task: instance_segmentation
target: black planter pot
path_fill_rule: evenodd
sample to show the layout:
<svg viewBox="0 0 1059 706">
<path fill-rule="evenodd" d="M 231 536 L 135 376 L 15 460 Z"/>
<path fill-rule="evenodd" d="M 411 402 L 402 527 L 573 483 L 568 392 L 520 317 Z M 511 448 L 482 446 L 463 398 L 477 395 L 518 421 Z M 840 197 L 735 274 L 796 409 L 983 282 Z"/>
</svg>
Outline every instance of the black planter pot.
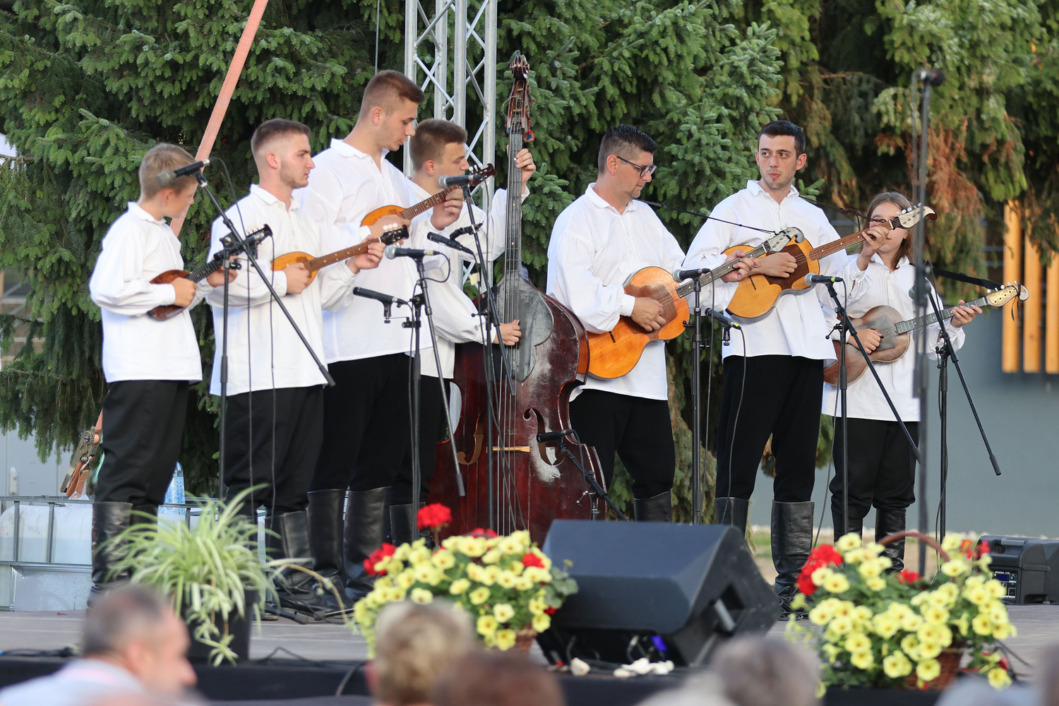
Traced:
<svg viewBox="0 0 1059 706">
<path fill-rule="evenodd" d="M 245 594 L 245 605 L 247 612 L 246 616 L 231 615 L 226 621 L 218 616 L 214 616 L 214 624 L 220 629 L 222 636 L 226 633 L 234 636 L 229 646 L 235 654 L 237 662 L 243 662 L 249 658 L 249 649 L 251 625 L 253 621 L 253 607 L 258 600 L 258 591 L 247 590 Z M 203 663 L 208 661 L 212 648 L 196 639 L 194 634 L 195 624 L 185 617 L 191 641 L 187 657 L 192 663 Z"/>
</svg>

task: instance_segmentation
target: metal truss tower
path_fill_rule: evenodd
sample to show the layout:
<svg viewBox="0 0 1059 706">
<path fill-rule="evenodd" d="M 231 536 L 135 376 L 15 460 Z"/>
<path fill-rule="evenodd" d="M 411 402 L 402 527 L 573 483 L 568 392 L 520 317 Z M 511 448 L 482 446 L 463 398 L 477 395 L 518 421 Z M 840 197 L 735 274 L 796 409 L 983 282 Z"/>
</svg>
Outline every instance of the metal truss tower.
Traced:
<svg viewBox="0 0 1059 706">
<path fill-rule="evenodd" d="M 429 0 L 405 0 L 405 74 L 435 98 L 433 117 L 453 121 L 468 130 L 468 159 L 472 166 L 494 163 L 496 138 L 497 19 L 496 0 L 436 0 L 428 7 Z M 493 189 L 490 183 L 488 192 L 483 195 L 487 212 Z M 407 149 L 404 157 L 406 174 L 411 170 Z"/>
</svg>

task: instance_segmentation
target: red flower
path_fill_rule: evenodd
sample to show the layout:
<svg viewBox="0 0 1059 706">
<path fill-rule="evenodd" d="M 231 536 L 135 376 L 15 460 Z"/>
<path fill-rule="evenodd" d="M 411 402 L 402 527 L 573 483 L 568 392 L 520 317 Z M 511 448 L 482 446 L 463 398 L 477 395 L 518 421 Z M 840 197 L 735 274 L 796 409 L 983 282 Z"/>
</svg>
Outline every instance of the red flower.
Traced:
<svg viewBox="0 0 1059 706">
<path fill-rule="evenodd" d="M 821 545 L 812 551 L 808 559 L 800 572 L 796 583 L 798 590 L 807 596 L 811 596 L 816 589 L 816 585 L 811 578 L 812 573 L 824 566 L 842 564 L 842 555 L 831 545 Z"/>
<path fill-rule="evenodd" d="M 434 503 L 420 508 L 417 515 L 417 525 L 419 529 L 430 528 L 437 528 L 449 523 L 453 519 L 449 508 L 439 503 Z"/>
<path fill-rule="evenodd" d="M 470 532 L 470 536 L 478 537 L 491 538 L 495 538 L 499 536 L 496 532 L 491 529 L 476 528 Z"/>
<path fill-rule="evenodd" d="M 385 575 L 387 571 L 377 571 L 375 566 L 383 560 L 394 555 L 396 547 L 389 543 L 383 543 L 381 547 L 364 560 L 364 566 L 366 571 L 371 575 Z"/>
<path fill-rule="evenodd" d="M 544 562 L 538 555 L 532 552 L 527 552 L 522 559 L 522 564 L 526 567 L 531 567 L 544 568 Z"/>
<path fill-rule="evenodd" d="M 548 607 L 544 609 L 544 613 L 550 616 L 555 614 L 557 611 L 557 609 L 553 607 Z"/>
<path fill-rule="evenodd" d="M 910 570 L 904 569 L 899 572 L 898 579 L 901 584 L 912 584 L 919 580 L 920 577 L 918 573 Z"/>
<path fill-rule="evenodd" d="M 797 587 L 800 592 L 807 596 L 811 596 L 816 590 L 816 586 L 811 579 L 811 575 L 804 575 L 800 574 L 796 582 Z"/>
</svg>

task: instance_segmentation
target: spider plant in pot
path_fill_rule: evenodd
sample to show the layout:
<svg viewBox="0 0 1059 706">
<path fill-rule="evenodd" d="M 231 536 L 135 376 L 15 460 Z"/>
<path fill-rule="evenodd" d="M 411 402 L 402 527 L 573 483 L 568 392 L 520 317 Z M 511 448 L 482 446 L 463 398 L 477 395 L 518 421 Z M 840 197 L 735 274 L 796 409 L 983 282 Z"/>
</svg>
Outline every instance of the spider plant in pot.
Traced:
<svg viewBox="0 0 1059 706">
<path fill-rule="evenodd" d="M 208 661 L 215 666 L 225 661 L 233 663 L 248 656 L 250 619 L 259 619 L 267 598 L 274 597 L 273 581 L 279 569 L 287 565 L 288 560 L 261 562 L 258 556 L 257 525 L 238 511 L 249 491 L 243 491 L 226 504 L 212 499 L 202 505 L 194 528 L 181 521 L 167 520 L 134 524 L 112 540 L 121 547 L 121 556 L 112 568 L 115 575 L 128 574 L 130 582 L 151 586 L 170 597 L 176 612 L 186 620 L 193 640 L 192 657 L 205 648 Z"/>
</svg>

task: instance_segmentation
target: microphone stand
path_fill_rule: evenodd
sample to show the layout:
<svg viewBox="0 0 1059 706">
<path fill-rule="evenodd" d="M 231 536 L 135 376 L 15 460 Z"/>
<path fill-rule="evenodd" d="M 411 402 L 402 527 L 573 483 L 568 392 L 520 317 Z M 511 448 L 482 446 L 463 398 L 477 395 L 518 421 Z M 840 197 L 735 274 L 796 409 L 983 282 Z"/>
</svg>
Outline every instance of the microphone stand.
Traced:
<svg viewBox="0 0 1059 706">
<path fill-rule="evenodd" d="M 558 449 L 583 475 L 586 482 L 590 489 L 588 492 L 598 497 L 602 497 L 607 504 L 619 519 L 625 522 L 630 520 L 612 500 L 606 490 L 602 488 L 593 476 L 566 445 L 565 435 L 558 438 Z M 599 514 L 594 499 L 590 508 L 592 521 L 599 520 Z"/>
<path fill-rule="evenodd" d="M 272 297 L 289 322 L 320 371 L 329 387 L 335 384 L 327 369 L 305 337 L 275 289 L 270 279 L 266 277 L 256 258 L 256 253 L 250 252 L 246 245 L 246 241 L 239 233 L 235 225 L 221 206 L 204 175 L 199 171 L 196 175 L 196 179 L 219 214 L 220 218 L 229 231 L 228 237 L 232 243 L 233 252 L 242 252 L 246 254 L 247 259 L 269 291 Z M 223 330 L 221 373 L 221 409 L 219 454 L 220 494 L 223 499 L 224 493 L 224 478 L 225 462 L 224 458 L 227 408 L 227 353 L 229 304 L 228 267 L 226 264 L 225 273 L 223 312 Z"/>
<path fill-rule="evenodd" d="M 868 354 L 865 350 L 857 332 L 850 319 L 834 287 L 834 282 L 826 281 L 826 286 L 835 306 L 835 311 L 840 319 L 832 330 L 838 330 L 840 334 L 839 357 L 839 389 L 841 413 L 841 426 L 843 434 L 842 454 L 843 490 L 842 506 L 843 510 L 843 520 L 842 535 L 848 532 L 848 423 L 847 392 L 848 386 L 846 360 L 847 333 L 852 334 L 858 350 L 863 357 L 878 386 L 912 449 L 916 450 L 917 446 L 900 415 Z M 839 528 L 835 528 L 836 534 Z"/>
<path fill-rule="evenodd" d="M 944 322 L 938 303 L 928 292 L 928 298 L 939 326 L 940 339 L 935 346 L 938 357 L 939 383 L 940 442 L 940 462 L 939 534 L 944 537 L 946 525 L 947 485 L 948 467 L 947 424 L 947 409 L 948 385 L 947 366 L 948 358 L 952 359 L 988 454 L 996 476 L 1001 476 L 1001 471 L 985 431 L 950 337 L 947 326 Z"/>
</svg>

